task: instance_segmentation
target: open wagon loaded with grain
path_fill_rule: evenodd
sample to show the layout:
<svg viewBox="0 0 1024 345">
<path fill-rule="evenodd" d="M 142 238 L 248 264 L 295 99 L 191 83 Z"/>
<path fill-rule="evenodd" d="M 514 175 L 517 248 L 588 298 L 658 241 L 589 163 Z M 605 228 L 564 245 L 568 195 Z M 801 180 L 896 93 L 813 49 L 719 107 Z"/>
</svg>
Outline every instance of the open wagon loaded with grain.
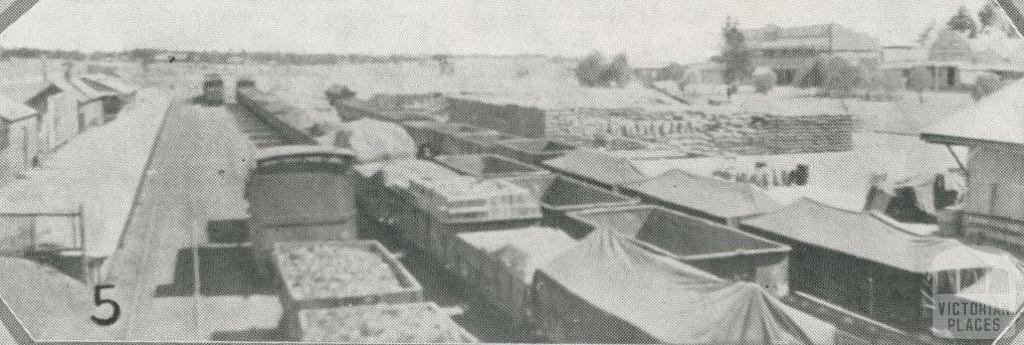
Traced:
<svg viewBox="0 0 1024 345">
<path fill-rule="evenodd" d="M 302 311 L 299 316 L 299 334 L 292 334 L 292 339 L 305 342 L 378 343 L 478 343 L 478 339 L 457 324 L 434 303 L 422 302 L 422 303 L 388 304 Z"/>
<path fill-rule="evenodd" d="M 380 242 L 372 241 L 334 241 L 277 243 L 274 252 L 274 260 L 282 287 L 280 298 L 282 306 L 285 329 L 292 333 L 299 332 L 298 315 L 302 310 L 332 308 L 358 305 L 411 303 L 423 300 L 422 288 L 419 283 L 391 253 Z"/>
</svg>

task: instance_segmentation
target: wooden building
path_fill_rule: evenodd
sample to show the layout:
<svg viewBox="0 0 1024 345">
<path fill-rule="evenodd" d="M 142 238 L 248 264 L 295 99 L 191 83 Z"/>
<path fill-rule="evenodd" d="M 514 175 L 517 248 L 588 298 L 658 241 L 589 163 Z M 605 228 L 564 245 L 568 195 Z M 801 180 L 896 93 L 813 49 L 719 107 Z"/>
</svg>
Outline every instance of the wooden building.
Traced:
<svg viewBox="0 0 1024 345">
<path fill-rule="evenodd" d="M 958 205 L 940 219 L 946 227 L 953 229 L 953 233 L 972 243 L 991 245 L 1007 250 L 1019 257 L 1024 257 L 1024 99 L 1020 98 L 1024 90 L 1024 81 L 1016 81 L 976 103 L 922 131 L 921 138 L 928 142 L 950 146 L 965 146 L 970 148 L 970 154 L 965 157 L 956 157 L 965 167 L 967 174 L 967 187 Z"/>
<path fill-rule="evenodd" d="M 105 123 L 104 106 L 104 101 L 119 95 L 115 92 L 94 88 L 81 78 L 75 77 L 69 68 L 64 74 L 48 74 L 46 85 L 25 103 L 35 109 L 40 115 L 37 144 L 41 152 L 49 152 L 59 147 L 78 134 L 91 128 Z"/>
<path fill-rule="evenodd" d="M 37 154 L 36 139 L 36 133 L 39 117 L 38 112 L 33 108 L 0 95 L 0 183 L 6 183 L 18 175 L 31 168 L 36 161 Z"/>
<path fill-rule="evenodd" d="M 789 85 L 797 82 L 799 71 L 811 65 L 815 59 L 824 56 L 836 56 L 846 59 L 855 65 L 876 64 L 882 60 L 882 49 L 879 40 L 869 35 L 851 30 L 836 23 L 803 26 L 785 27 L 770 25 L 761 28 L 743 31 L 747 45 L 754 53 L 754 65 L 771 69 L 777 75 L 777 85 Z"/>
</svg>

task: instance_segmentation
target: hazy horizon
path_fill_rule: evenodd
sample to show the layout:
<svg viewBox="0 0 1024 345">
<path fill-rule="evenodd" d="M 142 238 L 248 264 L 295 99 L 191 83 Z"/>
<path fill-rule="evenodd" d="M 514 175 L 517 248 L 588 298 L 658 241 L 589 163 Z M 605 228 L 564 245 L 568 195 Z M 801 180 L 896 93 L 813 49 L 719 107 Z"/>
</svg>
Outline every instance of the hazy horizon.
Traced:
<svg viewBox="0 0 1024 345">
<path fill-rule="evenodd" d="M 416 55 L 438 53 L 504 55 L 527 54 L 578 56 L 597 50 L 609 53 L 625 52 L 636 63 L 675 61 L 684 62 L 700 61 L 718 52 L 720 28 L 728 16 L 736 18 L 745 29 L 773 23 L 781 26 L 837 23 L 878 37 L 885 44 L 908 44 L 932 23 L 944 23 L 962 4 L 974 11 L 986 0 L 854 1 L 747 0 L 714 2 L 685 0 L 632 2 L 604 0 L 542 2 L 526 0 L 511 0 L 498 3 L 482 0 L 456 1 L 402 1 L 398 3 L 362 0 L 314 1 L 308 0 L 280 1 L 226 0 L 206 2 L 195 0 L 171 1 L 137 0 L 42 0 L 0 36 L 0 46 L 76 50 L 87 52 L 154 48 L 174 50 L 266 51 L 379 55 L 402 54 Z"/>
</svg>

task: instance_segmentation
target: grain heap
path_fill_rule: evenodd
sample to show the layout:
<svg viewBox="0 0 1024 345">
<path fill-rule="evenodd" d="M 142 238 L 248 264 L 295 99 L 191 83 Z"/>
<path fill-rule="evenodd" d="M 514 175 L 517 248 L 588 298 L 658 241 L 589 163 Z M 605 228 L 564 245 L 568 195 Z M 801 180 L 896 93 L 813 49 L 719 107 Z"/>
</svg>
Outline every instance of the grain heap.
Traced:
<svg viewBox="0 0 1024 345">
<path fill-rule="evenodd" d="M 448 316 L 441 313 L 438 307 L 432 303 L 411 303 L 394 305 L 389 304 L 303 311 L 300 317 L 303 332 L 301 341 L 314 342 L 378 343 L 452 343 L 475 342 L 471 335 L 451 320 Z"/>
<path fill-rule="evenodd" d="M 329 244 L 312 244 L 291 248 L 281 255 L 280 270 L 285 282 L 298 298 L 323 298 L 339 296 L 362 295 L 400 290 L 402 286 L 390 267 L 379 254 L 362 248 L 337 246 Z"/>
</svg>

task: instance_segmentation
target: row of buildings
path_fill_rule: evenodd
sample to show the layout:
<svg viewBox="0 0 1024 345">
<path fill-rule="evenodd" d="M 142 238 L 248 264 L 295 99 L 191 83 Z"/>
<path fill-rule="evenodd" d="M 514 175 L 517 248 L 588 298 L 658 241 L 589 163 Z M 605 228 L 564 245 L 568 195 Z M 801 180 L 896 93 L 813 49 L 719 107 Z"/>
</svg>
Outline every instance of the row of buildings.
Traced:
<svg viewBox="0 0 1024 345">
<path fill-rule="evenodd" d="M 784 27 L 773 25 L 743 31 L 748 48 L 752 51 L 754 67 L 770 70 L 776 74 L 776 85 L 793 85 L 798 83 L 802 73 L 806 70 L 820 57 L 841 57 L 856 66 L 898 71 L 907 76 L 912 68 L 925 68 L 930 72 L 932 79 L 932 88 L 938 90 L 958 89 L 973 84 L 976 78 L 983 73 L 990 73 L 1003 78 L 1016 78 L 1024 75 L 1024 39 L 1007 37 L 1003 32 L 982 33 L 973 38 L 938 25 L 924 33 L 919 41 L 905 44 L 885 44 L 877 38 L 837 24 L 831 23 L 803 26 Z M 690 79 L 697 83 L 714 84 L 723 83 L 722 74 L 723 67 L 719 62 L 710 61 L 689 66 Z"/>
<path fill-rule="evenodd" d="M 106 74 L 78 74 L 69 66 L 59 73 L 47 73 L 43 87 L 26 100 L 16 100 L 0 96 L 0 167 L 0 181 L 5 183 L 42 162 L 48 154 L 57 149 L 77 135 L 91 128 L 113 121 L 122 108 L 134 98 L 137 89 L 117 77 Z"/>
</svg>

